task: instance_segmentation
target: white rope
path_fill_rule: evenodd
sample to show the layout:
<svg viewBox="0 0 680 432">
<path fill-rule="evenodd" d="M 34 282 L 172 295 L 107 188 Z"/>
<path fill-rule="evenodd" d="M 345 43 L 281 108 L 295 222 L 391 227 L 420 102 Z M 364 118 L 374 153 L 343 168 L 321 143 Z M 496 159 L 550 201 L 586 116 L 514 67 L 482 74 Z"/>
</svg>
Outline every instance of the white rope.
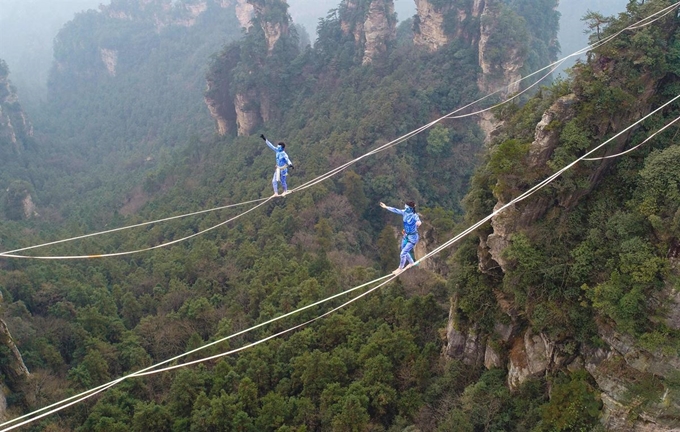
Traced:
<svg viewBox="0 0 680 432">
<path fill-rule="evenodd" d="M 560 67 L 566 60 L 572 57 L 579 56 L 591 50 L 607 44 L 625 31 L 642 28 L 648 26 L 667 15 L 680 6 L 680 3 L 676 3 L 653 14 L 605 38 L 575 52 L 559 60 L 505 86 L 498 90 L 453 111 L 419 128 L 381 146 L 328 172 L 293 189 L 291 192 L 295 192 L 306 189 L 327 179 L 339 173 L 359 161 L 371 155 L 378 153 L 403 142 L 446 119 L 458 119 L 480 114 L 487 111 L 494 109 L 518 97 L 539 83 Z M 550 71 L 526 89 L 510 98 L 491 107 L 467 114 L 455 116 L 459 112 L 476 104 L 501 92 L 505 89 L 518 84 L 525 80 L 534 76 L 550 68 Z M 643 22 L 656 16 L 661 15 L 646 23 Z"/>
<path fill-rule="evenodd" d="M 428 258 L 453 244 L 471 232 L 475 230 L 509 207 L 527 198 L 535 193 L 560 176 L 565 172 L 581 161 L 586 160 L 587 156 L 597 151 L 609 143 L 650 117 L 679 99 L 680 99 L 680 94 L 653 111 L 586 153 L 574 161 L 518 196 L 506 204 L 495 210 L 490 214 L 445 243 L 433 250 L 418 261 L 419 262 Z M 672 124 L 678 119 L 671 121 Z"/>
<path fill-rule="evenodd" d="M 79 394 L 70 398 L 7 422 L 0 425 L 2 427 L 48 409 L 60 406 L 56 409 L 1 431 L 10 430 L 56 412 L 104 391 L 126 379 L 159 373 L 211 360 L 241 351 L 309 324 L 328 315 L 370 293 L 392 281 L 397 276 L 387 275 L 382 277 L 296 310 L 270 320 L 165 361 Z M 201 359 L 160 369 L 155 368 L 232 338 L 302 311 L 382 280 L 388 278 L 389 279 L 357 297 L 336 308 L 306 322 L 295 326 L 242 347 Z M 679 94 L 674 98 L 594 148 L 584 155 L 555 173 L 482 219 L 440 246 L 434 249 L 415 263 L 419 263 L 441 252 L 472 232 L 507 208 L 529 197 L 553 181 L 580 161 L 587 160 L 587 156 L 598 150 L 680 98 Z M 650 136 L 647 141 L 676 122 L 680 118 L 676 118 Z M 71 401 L 66 405 L 58 406 L 68 401 Z"/>
<path fill-rule="evenodd" d="M 300 328 L 331 314 L 376 290 L 393 280 L 397 276 L 387 275 L 377 279 L 275 318 L 242 331 L 213 342 L 183 354 L 133 373 L 49 406 L 1 424 L 0 427 L 7 426 L 20 420 L 46 410 L 51 409 L 50 411 L 31 418 L 25 421 L 6 428 L 1 431 L 8 431 L 27 424 L 83 401 L 110 388 L 126 379 L 154 374 L 188 366 L 222 357 L 239 352 Z M 236 349 L 189 362 L 158 369 L 155 368 L 227 340 L 302 311 L 377 282 L 387 278 L 388 279 L 360 295 L 325 313 L 305 322 Z M 586 153 L 582 156 L 509 202 L 424 256 L 415 263 L 419 263 L 437 254 L 455 243 L 475 230 L 505 209 L 529 197 L 553 181 L 580 161 L 587 160 L 587 156 L 598 150 L 680 98 L 680 94 L 674 98 Z M 649 137 L 647 141 L 677 121 L 680 117 L 670 122 Z"/>
<path fill-rule="evenodd" d="M 214 359 L 237 352 L 265 341 L 286 333 L 315 321 L 335 311 L 356 300 L 354 299 L 318 317 L 299 325 L 271 336 L 261 341 L 255 342 L 245 347 L 186 363 L 152 371 L 138 374 L 138 376 L 149 375 L 182 367 Z M 460 234 L 421 258 L 418 263 L 431 256 L 440 252 L 445 248 L 450 246 L 472 231 L 482 223 L 486 222 L 487 218 L 491 217 L 503 210 L 501 208 L 486 218 L 464 231 L 465 234 Z M 597 150 L 646 119 L 655 114 L 676 100 L 680 98 L 680 94 L 676 97 L 662 106 L 615 136 L 604 142 L 589 152 L 589 154 Z M 531 191 L 531 189 L 506 205 L 510 205 L 525 199 L 558 177 L 554 174 L 540 183 L 541 187 Z M 680 117 L 678 117 L 651 135 L 646 141 L 652 138 L 664 130 L 677 121 Z M 581 160 L 588 160 L 582 157 L 573 162 L 562 170 L 558 171 L 560 175 L 573 166 Z M 370 290 L 372 291 L 391 281 L 393 278 Z"/>
<path fill-rule="evenodd" d="M 456 116 L 453 115 L 477 103 L 485 98 L 490 97 L 502 90 L 499 90 L 478 100 L 458 109 L 435 120 L 423 126 L 381 146 L 328 172 L 293 189 L 292 192 L 297 192 L 306 189 L 324 181 L 336 175 L 357 162 L 365 158 L 383 151 L 391 147 L 401 143 L 441 122 L 446 119 L 458 119 L 480 114 L 487 111 L 494 109 L 515 99 L 527 92 L 546 78 L 560 66 L 566 59 L 557 62 L 551 70 L 537 81 L 522 91 L 511 97 L 491 107 L 467 114 Z M 515 84 L 535 74 L 535 73 L 515 82 L 508 85 Z"/>
<path fill-rule="evenodd" d="M 625 31 L 642 28 L 648 26 L 669 14 L 680 5 L 676 3 L 663 9 L 608 37 L 571 54 L 557 61 L 499 89 L 425 125 L 336 168 L 289 191 L 291 193 L 306 189 L 334 176 L 360 160 L 403 142 L 435 125 L 445 119 L 458 119 L 480 114 L 498 107 L 515 99 L 539 83 L 557 69 L 566 60 L 608 43 Z M 152 247 L 117 253 L 107 254 L 72 256 L 33 256 L 15 255 L 16 252 L 67 242 L 152 224 L 186 217 L 256 202 L 269 200 L 269 197 L 237 204 L 229 205 L 129 226 L 41 244 L 0 253 L 0 257 L 30 259 L 54 260 L 100 258 L 128 255 L 147 251 L 164 247 L 184 241 L 202 234 L 218 227 L 243 215 L 244 213 L 230 220 L 187 237 Z M 457 116 L 453 115 L 459 112 L 497 94 L 506 89 L 550 68 L 552 68 L 547 74 L 521 92 L 491 107 L 474 112 Z"/>
<path fill-rule="evenodd" d="M 640 147 L 649 141 L 653 138 L 658 134 L 662 132 L 668 128 L 680 119 L 680 116 L 668 123 L 648 137 L 644 141 L 637 145 L 631 148 L 617 154 L 600 157 L 594 158 L 584 158 L 583 161 L 593 161 L 617 158 L 633 151 Z"/>
<path fill-rule="evenodd" d="M 124 256 L 166 247 L 175 244 L 179 243 L 198 236 L 222 226 L 247 214 L 262 206 L 275 197 L 271 197 L 267 198 L 262 202 L 246 211 L 239 214 L 229 219 L 203 230 L 179 239 L 153 246 L 130 251 L 104 254 L 90 255 L 58 256 L 31 256 L 11 254 L 0 254 L 0 256 L 4 257 L 26 259 L 51 260 L 62 260 L 87 259 Z"/>
<path fill-rule="evenodd" d="M 260 344 L 264 342 L 290 332 L 297 329 L 310 324 L 331 314 L 339 310 L 387 284 L 398 276 L 390 274 L 384 277 L 389 277 L 389 279 L 337 307 L 303 323 L 287 329 L 239 348 L 229 351 L 189 362 L 160 369 L 141 373 L 135 376 L 145 376 L 176 369 L 223 357 L 246 349 Z"/>
<path fill-rule="evenodd" d="M 260 198 L 262 199 L 253 200 L 209 209 L 186 214 L 169 217 L 152 221 L 140 223 L 128 226 L 93 233 L 65 239 L 41 244 L 8 251 L 0 252 L 0 257 L 5 256 L 19 252 L 38 248 L 53 245 L 79 240 L 92 237 L 121 231 L 134 228 L 155 224 L 202 214 L 235 207 L 267 200 L 269 198 Z"/>
<path fill-rule="evenodd" d="M 27 259 L 56 260 L 79 259 L 86 259 L 125 256 L 165 247 L 178 243 L 203 234 L 238 218 L 261 206 L 268 201 L 271 197 L 214 209 L 206 210 L 135 225 L 67 239 L 0 253 L 0 257 Z M 70 256 L 34 256 L 18 255 L 13 252 L 32 249 L 44 246 L 66 242 L 122 230 L 185 217 L 234 206 L 261 201 L 265 200 L 261 204 L 228 220 L 197 233 L 169 242 L 150 247 L 129 251 L 105 254 Z M 457 119 L 479 114 L 490 110 L 516 99 L 538 84 L 558 68 L 567 58 L 549 65 L 554 66 L 551 70 L 537 81 L 519 93 L 491 107 L 476 112 L 454 117 L 452 115 L 502 91 L 502 89 L 481 98 L 403 136 L 367 153 L 308 182 L 289 191 L 289 193 L 297 192 L 306 189 L 324 181 L 337 174 L 358 161 L 405 141 L 445 119 Z M 516 84 L 546 69 L 545 67 L 507 86 Z"/>
<path fill-rule="evenodd" d="M 67 402 L 71 402 L 75 399 L 83 400 L 103 391 L 127 379 L 135 377 L 159 366 L 178 360 L 182 358 L 233 338 L 247 333 L 272 323 L 299 313 L 337 298 L 351 293 L 385 279 L 390 278 L 387 282 L 393 279 L 393 275 L 389 274 L 349 289 L 282 315 L 278 316 L 266 321 L 204 345 L 182 354 L 158 363 L 101 385 L 35 411 L 0 424 L 0 428 L 24 419 L 33 415 L 56 407 Z M 58 411 L 74 403 L 70 403 L 31 420 L 32 421 Z M 17 427 L 27 423 L 23 423 L 13 427 Z M 2 429 L 2 431 L 7 430 L 11 429 Z"/>
<path fill-rule="evenodd" d="M 191 351 L 118 379 L 65 400 L 1 424 L 0 427 L 13 423 L 19 420 L 59 405 L 67 401 L 72 402 L 47 413 L 32 418 L 26 421 L 1 430 L 8 431 L 26 424 L 79 402 L 107 389 L 128 378 L 150 374 L 198 363 L 198 361 L 191 362 L 155 371 L 151 370 L 158 366 L 175 360 L 231 338 L 250 330 L 298 312 L 359 288 L 357 287 L 329 298 L 258 325 Z M 573 166 L 621 135 L 675 101 L 680 97 L 679 95 L 626 128 L 557 172 L 504 205 L 453 238 L 424 256 L 418 263 L 438 253 L 445 248 L 450 246 L 507 208 L 527 198 L 550 183 Z M 207 358 L 199 361 L 204 361 L 222 356 L 245 349 L 315 321 L 366 295 L 391 281 L 395 276 L 387 275 L 365 284 L 359 287 L 367 286 L 378 281 L 390 277 L 390 279 L 373 288 L 340 306 L 318 317 L 299 325 L 236 350 Z M 666 125 L 664 129 L 674 123 L 677 119 Z"/>
</svg>

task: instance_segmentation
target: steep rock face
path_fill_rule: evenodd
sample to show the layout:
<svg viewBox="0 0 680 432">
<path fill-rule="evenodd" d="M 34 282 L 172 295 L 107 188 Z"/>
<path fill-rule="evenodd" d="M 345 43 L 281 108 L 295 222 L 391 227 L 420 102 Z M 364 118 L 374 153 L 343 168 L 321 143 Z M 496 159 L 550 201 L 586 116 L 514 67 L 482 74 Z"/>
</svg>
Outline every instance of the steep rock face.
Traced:
<svg viewBox="0 0 680 432">
<path fill-rule="evenodd" d="M 364 24 L 365 42 L 364 56 L 362 62 L 364 64 L 371 63 L 379 55 L 387 52 L 389 44 L 396 38 L 396 29 L 394 15 L 394 5 L 393 0 L 372 0 L 367 17 Z"/>
<path fill-rule="evenodd" d="M 510 244 L 510 236 L 519 229 L 524 228 L 544 214 L 549 204 L 538 199 L 525 204 L 522 203 L 508 207 L 492 218 L 491 223 L 493 230 L 487 237 L 481 239 L 485 249 L 478 252 L 482 256 L 488 254 L 493 260 L 480 260 L 480 269 L 485 272 L 498 265 L 505 273 L 508 269 L 508 262 L 504 256 L 504 252 Z M 543 115 L 541 120 L 535 128 L 534 139 L 529 148 L 527 171 L 541 171 L 555 149 L 559 141 L 559 130 L 552 127 L 553 122 L 566 122 L 575 116 L 574 106 L 576 99 L 573 94 L 558 99 Z M 500 198 L 493 210 L 497 210 L 505 205 L 502 198 Z"/>
<path fill-rule="evenodd" d="M 524 337 L 515 339 L 510 350 L 508 372 L 508 384 L 511 389 L 516 389 L 531 376 L 540 376 L 547 370 L 548 364 L 545 342 L 539 335 L 535 335 L 528 331 L 524 335 Z"/>
<path fill-rule="evenodd" d="M 149 20 L 153 21 L 157 31 L 170 26 L 177 26 L 190 27 L 195 25 L 199 17 L 208 10 L 211 5 L 215 5 L 222 8 L 227 8 L 232 7 L 240 0 L 188 0 L 181 2 L 174 2 L 171 0 L 142 0 L 138 2 L 132 3 L 119 0 L 113 0 L 110 5 L 101 5 L 100 9 L 107 17 L 120 20 Z"/>
<path fill-rule="evenodd" d="M 109 74 L 114 77 L 116 76 L 116 69 L 118 58 L 118 54 L 117 50 L 106 49 L 104 48 L 100 48 L 100 52 L 101 58 Z"/>
<path fill-rule="evenodd" d="M 497 50 L 489 44 L 493 35 L 498 33 L 502 30 L 499 25 L 501 9 L 498 5 L 489 2 L 484 8 L 480 18 L 479 59 L 479 64 L 482 70 L 478 82 L 479 87 L 483 92 L 488 93 L 504 86 L 509 85 L 502 93 L 502 97 L 516 92 L 520 89 L 518 81 L 521 77 L 520 71 L 524 64 L 526 54 L 523 49 L 524 47 L 518 44 L 514 44 L 499 58 L 492 58 L 491 52 Z"/>
<path fill-rule="evenodd" d="M 267 47 L 268 54 L 271 54 L 276 44 L 281 38 L 281 37 L 289 34 L 290 28 L 290 20 L 286 11 L 283 17 L 275 20 L 270 20 L 266 18 L 268 14 L 272 13 L 273 6 L 260 1 L 251 1 L 250 3 L 253 7 L 255 16 L 258 17 L 258 21 L 264 33 Z"/>
<path fill-rule="evenodd" d="M 228 100 L 227 97 L 211 97 L 205 96 L 204 100 L 212 118 L 215 120 L 216 128 L 218 135 L 224 136 L 230 132 L 232 124 L 235 124 L 236 118 L 235 105 Z M 207 94 L 213 94 L 217 84 L 212 80 L 207 80 Z"/>
<path fill-rule="evenodd" d="M 5 380 L 0 388 L 0 420 L 7 420 L 7 402 L 6 398 L 10 391 L 18 391 L 21 385 L 30 374 L 23 361 L 23 359 L 13 340 L 6 323 L 0 319 L 0 345 L 7 348 L 5 358 L 0 358 L 2 366 L 0 368 L 4 376 Z"/>
<path fill-rule="evenodd" d="M 363 30 L 363 20 L 356 20 L 356 16 L 361 14 L 358 1 L 356 0 L 344 0 L 341 6 L 343 7 L 340 19 L 340 24 L 343 34 L 347 35 L 352 34 L 354 40 L 357 45 L 361 43 L 361 38 Z"/>
<path fill-rule="evenodd" d="M 680 425 L 676 418 L 658 415 L 662 411 L 670 409 L 676 412 L 680 409 L 680 401 L 674 399 L 668 390 L 661 392 L 657 403 L 640 409 L 635 403 L 631 404 L 629 393 L 631 389 L 644 381 L 654 382 L 656 376 L 666 378 L 673 376 L 680 367 L 680 359 L 674 356 L 667 356 L 662 353 L 652 353 L 636 347 L 632 338 L 617 332 L 610 326 L 602 324 L 598 326 L 598 333 L 608 345 L 606 348 L 583 348 L 584 368 L 593 376 L 602 392 L 600 396 L 603 402 L 603 415 L 602 422 L 607 430 L 631 432 L 648 431 L 673 431 L 680 430 Z"/>
<path fill-rule="evenodd" d="M 438 2 L 431 0 L 416 0 L 417 12 L 414 23 L 414 44 L 423 47 L 431 52 L 441 49 L 454 41 L 477 50 L 480 71 L 478 78 L 478 87 L 482 93 L 492 93 L 500 90 L 498 97 L 503 98 L 520 90 L 520 80 L 531 51 L 535 45 L 556 46 L 556 31 L 552 36 L 552 40 L 544 41 L 545 35 L 536 30 L 536 35 L 519 13 L 527 10 L 515 11 L 523 7 L 498 0 L 483 0 Z M 490 113 L 486 112 L 480 115 L 479 124 L 489 138 L 499 125 Z M 534 43 L 538 38 L 542 38 L 539 44 Z M 555 60 L 546 58 L 542 60 Z"/>
<path fill-rule="evenodd" d="M 444 30 L 444 23 L 446 10 L 441 10 L 437 8 L 428 0 L 415 0 L 417 13 L 416 24 L 414 34 L 414 45 L 426 47 L 430 51 L 435 51 L 449 43 L 449 37 Z"/>
<path fill-rule="evenodd" d="M 447 338 L 447 343 L 444 350 L 447 357 L 460 360 L 466 364 L 474 366 L 478 366 L 485 363 L 486 351 L 486 337 L 481 334 L 476 326 L 469 326 L 460 322 L 457 316 L 457 300 L 454 299 L 451 305 L 446 332 Z"/>
<path fill-rule="evenodd" d="M 9 73 L 9 69 L 4 61 L 0 59 L 0 155 L 6 161 L 11 153 L 18 154 L 23 146 L 25 139 L 33 136 L 33 127 L 22 109 L 17 95 L 8 77 Z"/>
<path fill-rule="evenodd" d="M 344 0 L 341 5 L 340 22 L 342 32 L 346 35 L 352 35 L 357 49 L 362 53 L 362 64 L 369 64 L 388 51 L 390 44 L 396 39 L 396 17 L 394 11 L 394 0 L 371 0 L 367 3 L 354 0 Z"/>
<path fill-rule="evenodd" d="M 488 0 L 458 1 L 453 1 L 443 5 L 439 2 L 435 2 L 431 0 L 415 0 L 417 13 L 414 24 L 414 44 L 425 48 L 432 52 L 445 46 L 454 40 L 462 40 L 471 46 L 476 46 L 480 37 L 479 20 L 485 9 Z"/>
<path fill-rule="evenodd" d="M 207 76 L 207 86 L 204 98 L 206 104 L 213 119 L 215 120 L 217 132 L 220 136 L 226 135 L 236 130 L 237 116 L 235 100 L 230 93 L 229 78 L 228 73 L 237 65 L 240 60 L 240 48 L 237 44 L 227 47 L 216 60 L 215 64 L 211 68 L 211 72 Z"/>
<path fill-rule="evenodd" d="M 9 219 L 16 220 L 26 219 L 38 216 L 32 196 L 33 186 L 26 181 L 20 180 L 12 180 L 5 192 L 4 200 L 5 202 L 5 214 Z"/>
<path fill-rule="evenodd" d="M 219 135 L 225 135 L 234 131 L 240 136 L 251 134 L 257 127 L 275 117 L 279 110 L 272 94 L 277 85 L 271 83 L 264 87 L 261 82 L 253 81 L 256 74 L 268 69 L 267 61 L 272 61 L 274 52 L 283 40 L 291 37 L 290 26 L 290 17 L 287 12 L 288 5 L 283 1 L 266 2 L 259 0 L 239 0 L 236 5 L 238 13 L 243 13 L 240 23 L 249 30 L 246 37 L 255 43 L 264 43 L 267 52 L 262 55 L 241 56 L 240 45 L 234 44 L 227 47 L 216 59 L 207 76 L 207 89 L 205 95 L 205 102 L 216 124 L 216 130 Z M 249 24 L 243 25 L 247 17 Z"/>
<path fill-rule="evenodd" d="M 247 0 L 237 0 L 235 8 L 237 18 L 242 28 L 249 29 L 252 25 L 252 19 L 254 14 L 254 10 L 253 6 L 248 3 Z M 231 4 L 228 0 L 223 0 L 222 7 L 226 7 Z M 224 4 L 227 3 L 227 5 Z"/>
<path fill-rule="evenodd" d="M 22 200 L 23 214 L 26 219 L 36 216 L 38 216 L 38 214 L 36 210 L 36 206 L 31 195 L 29 194 Z"/>
<path fill-rule="evenodd" d="M 498 51 L 489 42 L 494 34 L 500 30 L 498 27 L 500 8 L 495 5 L 485 4 L 481 13 L 480 26 L 480 34 L 478 48 L 479 65 L 481 70 L 478 79 L 478 86 L 483 93 L 491 93 L 502 88 L 499 96 L 503 98 L 520 90 L 521 70 L 524 64 L 526 54 L 520 46 L 516 44 L 508 49 L 502 59 L 492 59 L 489 53 Z M 480 117 L 479 125 L 489 138 L 498 126 L 498 124 L 491 113 L 485 112 Z"/>
<path fill-rule="evenodd" d="M 253 101 L 257 100 L 258 96 L 257 92 L 254 90 L 236 94 L 234 102 L 236 117 L 237 132 L 239 136 L 248 135 L 261 123 L 262 119 L 258 107 L 253 105 Z"/>
<path fill-rule="evenodd" d="M 3 320 L 0 320 L 0 344 L 8 348 L 8 358 L 4 359 L 2 370 L 11 385 L 15 385 L 21 382 L 24 378 L 28 376 L 29 372 L 23 361 L 22 357 L 13 340 L 9 330 L 6 324 Z"/>
</svg>

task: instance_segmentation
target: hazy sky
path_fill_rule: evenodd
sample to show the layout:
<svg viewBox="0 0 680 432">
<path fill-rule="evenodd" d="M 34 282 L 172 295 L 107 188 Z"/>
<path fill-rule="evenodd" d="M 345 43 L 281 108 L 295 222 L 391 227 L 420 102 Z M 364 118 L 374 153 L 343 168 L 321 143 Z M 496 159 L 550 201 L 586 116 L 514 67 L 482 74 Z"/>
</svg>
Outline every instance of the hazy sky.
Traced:
<svg viewBox="0 0 680 432">
<path fill-rule="evenodd" d="M 11 78 L 20 91 L 20 96 L 24 102 L 33 103 L 44 89 L 48 71 L 52 61 L 52 42 L 60 28 L 78 12 L 88 9 L 96 8 L 101 4 L 110 4 L 110 0 L 0 0 L 0 58 L 7 60 L 11 73 Z M 589 9 L 611 15 L 623 11 L 628 0 L 561 0 L 559 9 L 562 14 L 560 25 L 560 40 L 563 54 L 569 54 L 587 45 L 587 36 L 583 34 L 584 24 L 579 20 Z M 330 9 L 337 8 L 342 0 L 288 0 L 290 14 L 295 22 L 304 25 L 312 40 L 316 40 L 315 33 L 319 18 L 325 17 Z M 415 14 L 415 0 L 395 0 L 395 10 L 400 21 L 407 19 Z"/>
<path fill-rule="evenodd" d="M 588 45 L 588 36 L 583 32 L 585 28 L 584 24 L 580 19 L 590 10 L 599 12 L 606 16 L 617 14 L 624 11 L 628 0 L 560 0 L 558 10 L 561 14 L 559 37 L 562 53 L 565 56 L 583 48 Z M 315 37 L 316 28 L 319 18 L 325 18 L 329 10 L 337 7 L 341 0 L 288 0 L 289 12 L 297 24 L 303 24 L 313 41 Z M 416 13 L 415 0 L 395 0 L 395 8 L 399 21 L 407 19 Z M 574 58 L 564 63 L 560 71 L 575 64 L 576 59 Z"/>
<path fill-rule="evenodd" d="M 312 39 L 316 39 L 315 34 L 319 18 L 325 18 L 329 10 L 337 8 L 342 0 L 288 0 L 289 8 L 289 12 L 293 18 L 293 21 L 304 26 Z M 400 22 L 411 17 L 416 13 L 415 0 L 395 0 L 395 11 Z"/>
<path fill-rule="evenodd" d="M 585 27 L 585 23 L 580 19 L 590 10 L 595 11 L 607 16 L 616 15 L 621 12 L 625 11 L 628 0 L 561 0 L 558 9 L 561 14 L 560 27 L 558 38 L 560 42 L 562 54 L 560 57 L 564 57 L 585 47 L 588 45 L 588 35 L 584 33 Z M 565 62 L 560 70 L 573 66 L 577 58 L 572 58 Z"/>
<path fill-rule="evenodd" d="M 10 69 L 10 79 L 18 87 L 22 104 L 27 105 L 36 104 L 43 95 L 48 73 L 52 60 L 52 42 L 61 27 L 72 18 L 78 12 L 88 9 L 96 8 L 103 1 L 99 0 L 0 0 L 0 58 L 6 60 Z"/>
</svg>

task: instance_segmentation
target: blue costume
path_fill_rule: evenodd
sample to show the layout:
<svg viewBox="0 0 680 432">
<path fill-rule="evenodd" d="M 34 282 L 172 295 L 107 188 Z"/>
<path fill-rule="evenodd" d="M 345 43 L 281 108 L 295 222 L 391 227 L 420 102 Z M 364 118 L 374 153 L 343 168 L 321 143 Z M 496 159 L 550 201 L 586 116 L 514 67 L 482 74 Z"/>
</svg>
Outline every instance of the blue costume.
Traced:
<svg viewBox="0 0 680 432">
<path fill-rule="evenodd" d="M 278 195 L 278 186 L 277 182 L 280 181 L 283 187 L 284 194 L 288 193 L 287 182 L 288 166 L 293 166 L 293 164 L 281 145 L 275 147 L 269 140 L 265 139 L 266 144 L 273 150 L 276 152 L 276 169 L 272 181 L 272 183 L 275 195 Z"/>
<path fill-rule="evenodd" d="M 413 208 L 410 206 L 406 205 L 404 209 L 398 209 L 384 205 L 384 209 L 403 216 L 404 233 L 404 237 L 400 254 L 400 262 L 399 271 L 405 267 L 407 260 L 410 265 L 414 265 L 414 259 L 410 253 L 419 240 L 419 237 L 417 229 L 421 222 L 420 218 Z"/>
</svg>

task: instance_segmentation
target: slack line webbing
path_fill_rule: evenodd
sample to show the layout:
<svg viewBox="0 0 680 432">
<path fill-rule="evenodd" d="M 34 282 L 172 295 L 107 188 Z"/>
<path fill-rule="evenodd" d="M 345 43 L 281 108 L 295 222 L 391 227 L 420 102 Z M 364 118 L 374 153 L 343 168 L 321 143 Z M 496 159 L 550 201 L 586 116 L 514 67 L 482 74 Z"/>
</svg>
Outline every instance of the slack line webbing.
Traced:
<svg viewBox="0 0 680 432">
<path fill-rule="evenodd" d="M 0 427 L 10 426 L 1 431 L 7 431 L 26 424 L 77 403 L 107 389 L 128 378 L 149 373 L 156 373 L 161 371 L 150 372 L 158 366 L 168 363 L 207 347 L 224 341 L 237 335 L 298 312 L 306 308 L 314 306 L 333 298 L 392 276 L 393 277 L 347 303 L 345 305 L 355 301 L 394 279 L 393 275 L 387 275 L 329 298 L 261 324 L 241 332 L 211 343 L 171 359 L 121 378 L 49 406 L 1 424 Z M 677 100 L 680 94 L 666 103 L 588 152 L 579 158 L 520 195 L 461 233 L 435 249 L 419 260 L 418 263 L 438 253 L 445 248 L 450 246 L 488 221 L 493 217 L 509 207 L 527 198 L 556 179 L 563 173 L 579 162 L 588 159 L 587 157 L 632 128 Z M 9 425 L 54 407 L 52 411 L 34 417 L 19 424 Z M 678 117 L 648 138 L 645 142 L 678 120 Z M 298 328 L 335 311 L 337 308 L 310 321 L 293 328 Z M 289 331 L 292 329 L 268 337 L 258 343 Z M 172 368 L 185 366 L 192 363 L 187 363 L 182 365 L 174 366 Z M 252 346 L 257 343 L 254 343 L 240 349 Z"/>
<path fill-rule="evenodd" d="M 158 373 L 188 366 L 226 356 L 246 349 L 290 332 L 321 319 L 378 289 L 396 278 L 396 276 L 390 274 L 299 309 L 206 345 L 181 355 L 133 373 L 44 408 L 4 423 L 0 427 L 9 426 L 1 431 L 8 431 L 27 424 L 85 400 L 112 387 L 126 379 Z M 160 365 L 165 364 L 250 331 L 257 328 L 302 311 L 358 289 L 371 285 L 385 279 L 386 280 L 362 294 L 327 312 L 312 319 L 239 348 L 208 357 L 177 365 L 156 369 Z M 680 94 L 591 150 L 587 153 L 503 206 L 435 249 L 416 262 L 419 263 L 449 247 L 487 222 L 494 216 L 500 213 L 507 208 L 527 198 L 553 181 L 569 169 L 623 134 L 679 99 Z M 649 139 L 676 122 L 678 117 L 650 136 Z M 47 410 L 51 410 L 17 424 L 11 424 Z"/>
<path fill-rule="evenodd" d="M 401 143 L 446 119 L 458 119 L 480 114 L 502 105 L 518 97 L 539 83 L 553 72 L 567 59 L 575 56 L 579 56 L 588 51 L 608 43 L 623 32 L 648 26 L 672 12 L 672 10 L 678 7 L 677 3 L 631 25 L 608 37 L 571 54 L 514 82 L 509 84 L 494 92 L 464 106 L 428 124 L 423 126 L 369 152 L 291 190 L 291 192 L 303 190 L 327 179 L 337 174 L 353 164 L 364 158 L 382 151 L 390 147 Z M 129 255 L 172 245 L 189 239 L 218 227 L 220 224 L 194 235 L 150 248 L 143 248 L 135 250 L 110 254 L 92 254 L 76 256 L 33 256 L 17 255 L 18 252 L 49 246 L 129 229 L 224 209 L 268 200 L 268 197 L 259 199 L 171 217 L 133 225 L 36 245 L 12 250 L 0 253 L 0 257 L 30 259 L 56 260 L 73 259 L 89 259 Z M 463 115 L 454 115 L 486 99 L 498 94 L 504 89 L 508 88 L 549 69 L 548 73 L 526 89 L 510 98 L 491 107 Z M 230 220 L 237 219 L 240 215 Z"/>
</svg>

